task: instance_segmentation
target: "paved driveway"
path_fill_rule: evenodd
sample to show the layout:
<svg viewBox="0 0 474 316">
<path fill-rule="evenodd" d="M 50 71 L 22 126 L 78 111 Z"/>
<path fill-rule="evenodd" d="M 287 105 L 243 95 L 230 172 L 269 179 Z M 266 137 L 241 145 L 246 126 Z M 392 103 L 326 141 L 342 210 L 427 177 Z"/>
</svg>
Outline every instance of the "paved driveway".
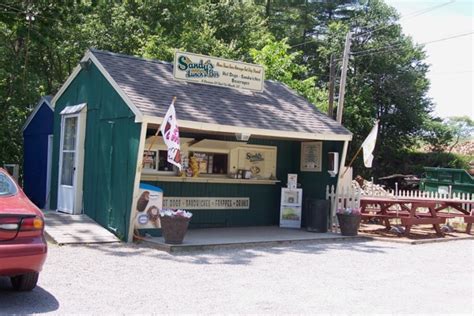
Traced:
<svg viewBox="0 0 474 316">
<path fill-rule="evenodd" d="M 349 242 L 313 245 L 298 244 L 287 247 L 223 250 L 174 256 L 151 249 L 128 244 L 86 246 L 51 246 L 48 260 L 37 288 L 31 293 L 15 293 L 9 290 L 8 279 L 0 278 L 0 314 L 17 313 L 185 313 L 358 313 L 450 313 L 473 314 L 473 273 L 474 266 L 473 241 L 451 241 L 453 242 L 419 245 L 411 245 L 376 242 Z"/>
</svg>

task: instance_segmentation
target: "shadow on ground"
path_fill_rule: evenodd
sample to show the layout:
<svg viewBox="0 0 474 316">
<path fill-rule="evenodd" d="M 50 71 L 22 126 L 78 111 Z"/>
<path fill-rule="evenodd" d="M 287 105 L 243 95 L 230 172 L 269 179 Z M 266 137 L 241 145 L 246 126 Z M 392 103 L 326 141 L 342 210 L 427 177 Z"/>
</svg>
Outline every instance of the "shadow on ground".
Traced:
<svg viewBox="0 0 474 316">
<path fill-rule="evenodd" d="M 36 314 L 56 311 L 59 307 L 59 303 L 53 295 L 40 286 L 38 286 L 33 290 L 29 292 L 17 292 L 12 289 L 9 278 L 5 277 L 0 277 L 0 314 Z"/>
<path fill-rule="evenodd" d="M 299 242 L 283 243 L 279 245 L 267 246 L 262 246 L 256 245 L 249 247 L 238 247 L 234 245 L 230 247 L 223 247 L 208 249 L 186 251 L 170 254 L 153 248 L 147 245 L 138 243 L 130 244 L 123 243 L 119 244 L 83 245 L 72 245 L 66 247 L 86 247 L 98 252 L 111 256 L 117 257 L 140 256 L 146 256 L 162 260 L 167 260 L 177 262 L 196 264 L 221 264 L 234 265 L 249 264 L 259 257 L 269 254 L 276 255 L 290 253 L 296 253 L 312 255 L 315 254 L 322 254 L 329 251 L 340 251 L 374 253 L 383 253 L 392 248 L 387 244 L 375 244 L 372 242 L 351 240 L 353 241 L 329 242 L 325 243 L 319 242 L 317 244 L 306 241 Z"/>
</svg>

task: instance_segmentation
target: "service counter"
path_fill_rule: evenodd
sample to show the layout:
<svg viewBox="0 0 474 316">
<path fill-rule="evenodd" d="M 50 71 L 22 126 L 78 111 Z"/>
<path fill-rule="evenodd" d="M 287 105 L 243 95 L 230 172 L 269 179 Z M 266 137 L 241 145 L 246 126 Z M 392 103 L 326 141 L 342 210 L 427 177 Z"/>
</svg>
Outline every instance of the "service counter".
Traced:
<svg viewBox="0 0 474 316">
<path fill-rule="evenodd" d="M 150 174 L 142 173 L 141 178 L 142 181 L 172 182 L 198 183 L 212 183 L 233 184 L 237 184 L 270 185 L 280 183 L 280 180 L 258 179 L 237 179 L 225 177 L 200 177 L 202 176 L 194 177 L 189 177 L 171 176 L 154 174 Z"/>
</svg>

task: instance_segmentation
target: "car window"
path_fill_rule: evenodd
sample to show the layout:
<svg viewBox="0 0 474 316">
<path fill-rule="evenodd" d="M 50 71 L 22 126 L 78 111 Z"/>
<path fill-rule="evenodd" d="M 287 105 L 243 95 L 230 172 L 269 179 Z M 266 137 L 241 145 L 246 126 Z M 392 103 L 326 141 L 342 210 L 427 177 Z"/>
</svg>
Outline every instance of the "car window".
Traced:
<svg viewBox="0 0 474 316">
<path fill-rule="evenodd" d="M 3 196 L 7 196 L 15 194 L 17 191 L 16 185 L 14 183 L 3 171 L 0 171 L 0 197 Z"/>
</svg>

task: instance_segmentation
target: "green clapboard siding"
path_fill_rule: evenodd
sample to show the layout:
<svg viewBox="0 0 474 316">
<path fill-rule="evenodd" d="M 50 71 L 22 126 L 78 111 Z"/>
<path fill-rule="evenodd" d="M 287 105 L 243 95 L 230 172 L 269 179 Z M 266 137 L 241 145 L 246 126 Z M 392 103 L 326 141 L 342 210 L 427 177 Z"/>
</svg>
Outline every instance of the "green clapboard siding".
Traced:
<svg viewBox="0 0 474 316">
<path fill-rule="evenodd" d="M 61 118 L 59 113 L 67 106 L 87 102 L 87 122 L 85 140 L 85 151 L 83 189 L 83 207 L 84 213 L 123 239 L 127 238 L 136 166 L 140 132 L 141 125 L 134 122 L 134 114 L 93 64 L 87 71 L 82 70 L 59 99 L 56 103 L 54 118 L 54 135 L 51 195 L 51 205 L 53 209 L 57 207 L 57 200 L 60 128 Z"/>
<path fill-rule="evenodd" d="M 323 172 L 299 172 L 301 143 L 297 141 L 291 141 L 251 139 L 250 144 L 277 146 L 277 178 L 282 182 L 275 185 L 234 184 L 193 183 L 145 181 L 145 182 L 162 188 L 165 196 L 198 197 L 250 197 L 250 209 L 246 210 L 193 210 L 193 217 L 190 224 L 190 228 L 207 227 L 256 226 L 279 225 L 281 187 L 286 185 L 287 173 L 298 173 L 298 182 L 302 184 L 304 200 L 308 198 L 319 199 L 325 199 L 326 185 L 336 184 L 336 177 L 332 178 L 327 172 L 328 152 L 337 151 L 341 153 L 343 142 L 323 142 Z M 236 141 L 235 139 L 208 135 L 198 135 L 202 138 Z M 196 135 L 188 134 L 182 137 L 196 137 Z"/>
</svg>

